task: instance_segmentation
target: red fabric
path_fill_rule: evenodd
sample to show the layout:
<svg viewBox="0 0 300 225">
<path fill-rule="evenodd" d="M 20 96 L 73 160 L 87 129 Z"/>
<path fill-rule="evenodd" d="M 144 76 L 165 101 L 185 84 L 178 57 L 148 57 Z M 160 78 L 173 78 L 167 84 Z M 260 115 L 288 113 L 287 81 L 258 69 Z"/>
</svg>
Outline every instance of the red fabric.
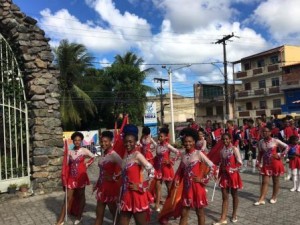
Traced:
<svg viewBox="0 0 300 225">
<path fill-rule="evenodd" d="M 213 132 L 213 137 L 215 141 L 217 141 L 221 140 L 222 135 L 223 133 L 223 129 L 221 128 L 219 128 L 214 131 Z"/>
<path fill-rule="evenodd" d="M 115 126 L 114 135 L 115 133 L 114 140 L 114 150 L 119 154 L 121 158 L 124 158 L 124 156 L 126 152 L 126 150 L 123 143 L 122 134 L 123 130 L 125 125 L 128 124 L 128 115 L 126 115 L 123 120 L 121 127 L 119 131 L 118 132 Z"/>
<path fill-rule="evenodd" d="M 132 183 L 136 184 L 140 184 L 142 179 L 141 174 L 141 172 L 142 168 L 136 163 L 132 163 L 125 166 L 127 167 L 123 169 L 122 180 L 123 178 L 122 187 L 121 207 L 121 211 L 125 211 L 134 213 L 139 212 L 147 211 L 150 207 L 149 204 L 153 202 L 153 198 L 149 191 L 144 192 L 138 191 L 133 191 L 129 189 L 129 184 Z"/>
<path fill-rule="evenodd" d="M 243 186 L 242 181 L 240 175 L 238 171 L 230 172 L 230 168 L 233 169 L 238 169 L 236 168 L 240 167 L 240 163 L 237 162 L 235 156 L 232 151 L 232 155 L 228 156 L 230 157 L 225 159 L 227 160 L 222 159 L 221 162 L 222 160 L 220 167 L 220 171 L 219 175 L 220 179 L 219 186 L 222 188 L 226 188 L 241 189 Z"/>
<path fill-rule="evenodd" d="M 282 162 L 281 158 L 277 159 L 273 158 L 273 155 L 277 154 L 277 146 L 276 146 L 268 151 L 261 150 L 259 153 L 259 158 L 258 156 L 259 162 L 263 157 L 263 165 L 260 171 L 260 174 L 270 176 L 279 176 L 284 174 L 284 166 Z"/>
<path fill-rule="evenodd" d="M 300 156 L 295 156 L 294 158 L 290 158 L 289 161 L 289 168 L 292 169 L 300 169 Z M 296 154 L 300 154 L 300 145 L 298 145 L 296 150 Z M 291 145 L 290 148 L 292 147 Z"/>
<path fill-rule="evenodd" d="M 284 128 L 285 139 L 287 140 L 293 135 L 294 135 L 293 129 L 289 126 L 285 127 L 287 128 Z"/>
<path fill-rule="evenodd" d="M 165 163 L 165 161 L 170 161 L 170 150 L 168 150 L 160 154 L 155 156 L 154 161 L 155 174 L 155 178 L 160 180 L 161 179 L 165 181 L 169 181 L 173 180 L 174 176 L 174 171 L 172 163 L 168 164 Z"/>
<path fill-rule="evenodd" d="M 119 174 L 120 172 L 120 168 L 116 163 L 112 162 L 108 162 L 102 165 L 99 165 L 100 170 L 99 177 L 96 188 L 97 188 L 97 192 L 96 197 L 97 201 L 104 203 L 109 203 L 116 202 L 118 199 L 120 191 L 120 185 L 121 185 L 119 181 L 115 180 L 108 180 L 107 176 L 111 179 L 112 179 L 115 174 Z"/>
<path fill-rule="evenodd" d="M 208 152 L 207 157 L 216 165 L 218 165 L 220 162 L 221 161 L 220 152 L 222 150 L 223 146 L 224 146 L 222 141 L 221 140 L 215 144 L 211 149 L 209 153 Z"/>
<path fill-rule="evenodd" d="M 279 137 L 280 129 L 277 127 L 273 128 L 272 127 L 271 134 L 272 137 L 277 137 L 275 138 Z"/>
<path fill-rule="evenodd" d="M 85 159 L 84 155 L 79 155 L 75 160 L 70 157 L 69 158 L 69 176 L 67 182 L 67 188 L 69 189 L 84 188 L 85 186 L 90 184 L 90 182 L 89 178 L 87 174 L 87 169 L 85 163 Z"/>
</svg>

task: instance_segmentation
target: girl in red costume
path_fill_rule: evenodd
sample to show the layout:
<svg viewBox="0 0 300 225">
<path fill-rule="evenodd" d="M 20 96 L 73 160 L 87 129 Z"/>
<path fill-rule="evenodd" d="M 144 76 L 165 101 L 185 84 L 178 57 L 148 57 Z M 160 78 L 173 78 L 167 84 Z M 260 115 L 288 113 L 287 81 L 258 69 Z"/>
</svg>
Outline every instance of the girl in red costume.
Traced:
<svg viewBox="0 0 300 225">
<path fill-rule="evenodd" d="M 73 141 L 74 146 L 73 150 L 68 150 L 68 157 L 69 173 L 67 182 L 66 186 L 67 190 L 67 208 L 70 209 L 72 208 L 72 204 L 74 194 L 75 194 L 79 202 L 73 202 L 75 204 L 79 207 L 78 211 L 78 215 L 76 215 L 77 219 L 75 220 L 74 224 L 80 224 L 85 202 L 85 186 L 90 184 L 90 182 L 87 173 L 87 168 L 93 163 L 94 159 L 94 155 L 87 149 L 81 147 L 81 143 L 84 138 L 83 134 L 79 132 L 74 132 L 71 137 Z M 56 224 L 58 225 L 62 225 L 65 217 L 66 211 L 65 203 L 64 203 L 61 210 L 59 218 Z M 89 159 L 87 162 L 86 159 L 87 156 Z"/>
<path fill-rule="evenodd" d="M 126 125 L 124 128 L 124 145 L 127 151 L 127 153 L 123 161 L 122 172 L 122 183 L 120 204 L 120 208 L 121 212 L 120 214 L 119 225 L 129 225 L 130 220 L 133 215 L 136 224 L 143 225 L 147 225 L 147 214 L 150 210 L 149 206 L 152 200 L 148 191 L 149 184 L 150 180 L 154 177 L 154 169 L 153 167 L 138 150 L 137 146 L 138 136 L 138 130 L 136 126 L 132 125 Z M 143 182 L 141 174 L 145 168 L 148 173 L 148 180 Z"/>
<path fill-rule="evenodd" d="M 168 190 L 170 190 L 172 181 L 174 177 L 174 171 L 173 166 L 174 162 L 170 159 L 170 155 L 171 151 L 178 155 L 180 154 L 179 150 L 178 150 L 172 146 L 167 142 L 167 139 L 169 132 L 168 128 L 161 128 L 159 131 L 159 143 L 157 147 L 156 148 L 156 156 L 154 159 L 154 167 L 156 172 L 155 176 L 156 182 L 155 191 L 156 189 L 156 200 L 155 209 L 156 211 L 160 211 L 160 205 L 159 207 L 161 196 L 161 189 L 163 180 L 166 184 Z"/>
<path fill-rule="evenodd" d="M 262 176 L 261 193 L 258 201 L 254 203 L 255 206 L 264 205 L 265 203 L 265 199 L 268 189 L 270 177 L 272 177 L 273 183 L 273 193 L 271 198 L 270 203 L 273 204 L 277 202 L 277 195 L 279 191 L 279 181 L 280 175 L 284 175 L 284 166 L 281 160 L 282 157 L 284 157 L 288 150 L 288 146 L 280 140 L 272 138 L 270 128 L 264 127 L 262 131 L 263 139 L 259 141 L 258 146 L 259 153 L 257 160 L 257 165 L 260 169 L 260 173 Z M 278 146 L 279 147 L 284 150 L 280 153 L 277 153 Z"/>
<path fill-rule="evenodd" d="M 233 208 L 231 221 L 235 224 L 238 220 L 237 219 L 238 197 L 238 189 L 242 189 L 242 181 L 239 173 L 239 169 L 242 165 L 242 161 L 239 150 L 232 143 L 232 138 L 230 134 L 227 133 L 222 135 L 222 138 L 224 146 L 220 152 L 221 156 L 219 177 L 220 179 L 219 185 L 222 191 L 222 200 L 223 198 L 222 207 L 222 211 L 220 221 L 212 224 L 217 225 L 227 224 L 227 216 L 229 200 L 229 189 L 231 190 L 231 194 L 233 199 Z"/>
<path fill-rule="evenodd" d="M 153 166 L 154 162 L 153 160 L 154 158 L 151 149 L 151 144 L 153 144 L 156 148 L 157 144 L 153 139 L 151 136 L 150 132 L 150 128 L 146 126 L 147 127 L 143 127 L 142 134 L 142 136 L 140 140 L 140 144 L 142 148 L 142 153 L 149 163 L 150 162 Z"/>
<path fill-rule="evenodd" d="M 291 168 L 292 176 L 293 184 L 294 184 L 292 189 L 289 190 L 292 192 L 296 191 L 300 192 L 300 147 L 298 143 L 299 139 L 298 136 L 291 136 L 289 139 L 289 148 L 288 152 L 289 164 L 290 170 Z M 298 183 L 298 189 L 297 186 L 297 181 Z"/>
<path fill-rule="evenodd" d="M 203 129 L 199 129 L 198 134 L 198 139 L 196 143 L 196 149 L 201 151 L 204 152 L 207 150 L 207 143 L 205 139 L 204 129 L 203 131 Z"/>
<path fill-rule="evenodd" d="M 205 186 L 208 182 L 208 175 L 207 177 L 209 171 L 205 172 L 201 171 L 202 169 L 201 164 L 206 163 L 211 169 L 216 167 L 214 165 L 201 151 L 197 151 L 195 147 L 199 137 L 196 131 L 190 128 L 187 128 L 181 131 L 182 141 L 185 148 L 185 153 L 182 157 L 182 159 L 174 180 L 176 186 L 178 186 L 181 180 L 183 180 L 183 189 L 181 199 L 181 204 L 180 208 L 181 212 L 181 216 L 179 225 L 187 225 L 189 214 L 190 208 L 195 209 L 198 220 L 198 225 L 204 225 L 205 223 L 204 207 L 208 205 L 206 194 Z"/>
<path fill-rule="evenodd" d="M 106 206 L 107 204 L 109 209 L 114 219 L 117 207 L 117 202 L 119 195 L 120 188 L 120 184 L 119 179 L 121 170 L 122 160 L 118 154 L 113 150 L 112 145 L 113 133 L 109 131 L 102 132 L 100 141 L 101 147 L 104 151 L 104 157 L 100 158 L 98 165 L 100 169 L 99 177 L 95 188 L 97 191 L 96 200 L 97 198 L 96 218 L 95 225 L 102 225 Z"/>
</svg>

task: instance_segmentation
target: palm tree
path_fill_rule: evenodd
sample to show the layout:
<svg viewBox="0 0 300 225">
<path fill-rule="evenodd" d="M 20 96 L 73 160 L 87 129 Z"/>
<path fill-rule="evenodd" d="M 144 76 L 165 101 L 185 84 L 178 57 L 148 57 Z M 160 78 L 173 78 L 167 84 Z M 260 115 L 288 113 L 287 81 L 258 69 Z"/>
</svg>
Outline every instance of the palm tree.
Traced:
<svg viewBox="0 0 300 225">
<path fill-rule="evenodd" d="M 156 89 L 149 86 L 143 84 L 144 81 L 149 73 L 156 71 L 154 68 L 148 68 L 144 70 L 141 70 L 140 67 L 144 60 L 131 52 L 127 52 L 124 56 L 119 55 L 115 56 L 115 60 L 111 67 L 107 68 L 106 73 L 108 80 L 108 86 L 110 86 L 113 93 L 112 97 L 114 100 L 113 104 L 114 108 L 112 110 L 116 118 L 120 113 L 128 113 L 130 117 L 130 121 L 136 124 L 141 124 L 147 100 L 146 94 L 149 92 L 152 93 L 156 93 Z"/>
<path fill-rule="evenodd" d="M 55 59 L 56 64 L 60 72 L 61 103 L 61 113 L 63 125 L 65 129 L 72 129 L 77 128 L 81 125 L 81 121 L 87 119 L 88 115 L 92 116 L 96 113 L 96 108 L 91 98 L 82 90 L 76 85 L 76 82 L 80 82 L 84 77 L 85 71 L 92 66 L 92 62 L 93 58 L 87 51 L 86 47 L 84 45 L 75 43 L 69 43 L 68 40 L 62 40 L 57 48 L 54 49 Z"/>
</svg>

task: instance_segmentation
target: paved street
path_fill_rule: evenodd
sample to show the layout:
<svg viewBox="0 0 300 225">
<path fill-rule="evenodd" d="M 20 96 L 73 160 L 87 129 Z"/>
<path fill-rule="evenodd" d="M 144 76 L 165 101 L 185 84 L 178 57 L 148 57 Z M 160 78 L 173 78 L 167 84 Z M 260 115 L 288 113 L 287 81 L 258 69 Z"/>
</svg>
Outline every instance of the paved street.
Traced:
<svg viewBox="0 0 300 225">
<path fill-rule="evenodd" d="M 263 225 L 267 225 L 272 224 L 277 225 L 289 225 L 300 224 L 300 215 L 299 211 L 300 193 L 291 193 L 289 190 L 292 184 L 291 181 L 285 181 L 281 178 L 281 183 L 282 187 L 280 193 L 277 204 L 273 205 L 267 202 L 265 206 L 253 207 L 253 202 L 257 200 L 259 191 L 259 178 L 257 174 L 247 173 L 243 173 L 242 176 L 244 183 L 244 189 L 240 193 L 240 203 L 238 217 L 239 220 L 237 224 L 244 225 L 252 224 Z M 0 204 L 0 225 L 26 225 L 39 224 L 52 225 L 55 221 L 62 203 L 63 196 L 63 192 L 56 192 L 51 194 L 39 196 L 35 196 L 23 199 L 10 200 Z M 210 202 L 206 210 L 206 224 L 210 224 L 219 218 L 221 209 L 221 193 L 219 187 L 217 189 L 214 202 Z M 95 216 L 95 209 L 96 201 L 94 196 L 91 192 L 91 186 L 89 186 L 86 193 L 87 199 L 87 203 L 83 218 L 82 224 L 89 225 L 93 224 Z M 97 168 L 94 164 L 89 170 L 93 183 L 96 180 Z M 196 215 L 192 210 L 190 217 L 189 224 L 196 224 Z M 157 224 L 156 219 L 157 214 L 154 212 L 151 217 L 151 224 Z M 211 182 L 208 187 L 208 197 L 211 198 L 213 186 Z M 176 225 L 179 221 L 171 220 L 169 224 Z M 230 217 L 232 204 L 230 203 L 228 218 Z M 271 196 L 272 186 L 270 186 L 268 200 Z M 67 224 L 72 224 L 72 217 Z M 108 212 L 106 218 L 110 218 Z M 107 221 L 106 225 L 111 224 Z"/>
</svg>

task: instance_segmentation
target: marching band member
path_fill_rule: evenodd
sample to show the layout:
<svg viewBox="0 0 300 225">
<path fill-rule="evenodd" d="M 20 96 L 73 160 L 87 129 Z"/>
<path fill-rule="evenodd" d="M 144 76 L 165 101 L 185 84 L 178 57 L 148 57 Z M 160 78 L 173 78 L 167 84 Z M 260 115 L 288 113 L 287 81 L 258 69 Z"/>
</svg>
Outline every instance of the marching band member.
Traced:
<svg viewBox="0 0 300 225">
<path fill-rule="evenodd" d="M 149 163 L 150 162 L 153 166 L 154 162 L 153 160 L 154 158 L 151 149 L 151 144 L 153 144 L 155 148 L 157 145 L 157 144 L 153 139 L 151 136 L 150 132 L 150 128 L 146 126 L 142 128 L 142 136 L 140 140 L 140 144 L 142 148 L 142 153 Z"/>
<path fill-rule="evenodd" d="M 167 139 L 169 132 L 168 128 L 161 128 L 159 131 L 159 143 L 156 148 L 156 155 L 154 159 L 154 166 L 156 174 L 155 175 L 156 184 L 155 188 L 156 196 L 155 210 L 160 212 L 160 207 L 159 207 L 161 196 L 161 188 L 163 180 L 166 184 L 168 191 L 170 190 L 171 184 L 174 177 L 174 171 L 173 166 L 174 162 L 172 161 L 170 157 L 170 153 L 172 152 L 178 155 L 180 154 L 179 150 L 178 150 L 172 146 L 167 142 Z"/>
<path fill-rule="evenodd" d="M 273 193 L 271 198 L 270 203 L 273 204 L 277 202 L 277 195 L 279 191 L 279 181 L 280 175 L 284 175 L 284 167 L 281 158 L 287 153 L 288 147 L 286 144 L 277 139 L 272 138 L 271 135 L 270 128 L 266 127 L 263 130 L 263 138 L 258 144 L 259 153 L 257 160 L 257 166 L 259 166 L 262 177 L 261 191 L 260 196 L 258 201 L 253 204 L 256 206 L 265 204 L 265 199 L 268 189 L 270 177 L 272 177 L 273 183 Z M 280 147 L 284 150 L 280 153 L 277 153 L 277 148 Z"/>
<path fill-rule="evenodd" d="M 220 179 L 219 185 L 222 191 L 222 200 L 223 198 L 222 206 L 222 210 L 221 217 L 219 221 L 212 224 L 217 225 L 227 224 L 228 201 L 229 199 L 229 189 L 231 190 L 231 194 L 233 199 L 233 208 L 231 222 L 235 223 L 239 220 L 237 219 L 238 197 L 238 189 L 242 189 L 242 181 L 238 170 L 242 164 L 242 160 L 238 148 L 232 144 L 232 139 L 230 135 L 226 133 L 222 135 L 224 147 L 221 149 L 220 154 L 221 154 L 220 169 L 219 175 Z"/>
<path fill-rule="evenodd" d="M 119 196 L 120 186 L 120 182 L 119 182 L 122 160 L 118 154 L 114 150 L 112 146 L 113 133 L 109 131 L 102 132 L 100 141 L 101 147 L 104 151 L 104 156 L 100 158 L 98 165 L 100 170 L 99 177 L 96 186 L 93 188 L 97 190 L 96 199 L 97 199 L 96 218 L 95 225 L 102 225 L 106 206 L 107 205 L 114 219 L 117 207 L 117 201 Z"/>
<path fill-rule="evenodd" d="M 85 204 L 85 186 L 90 184 L 89 178 L 87 173 L 87 169 L 94 161 L 94 154 L 87 149 L 81 147 L 82 142 L 84 138 L 83 134 L 79 132 L 75 132 L 70 136 L 73 141 L 74 147 L 72 150 L 68 150 L 68 160 L 69 172 L 66 186 L 67 190 L 67 199 L 64 200 L 67 201 L 67 206 L 68 210 L 71 210 L 71 213 L 76 214 L 76 219 L 74 224 L 79 224 L 81 221 L 83 211 Z M 60 215 L 58 220 L 56 224 L 59 225 L 63 224 L 66 212 L 65 202 L 61 209 Z M 85 158 L 89 158 L 88 162 Z M 76 197 L 74 200 L 74 195 Z"/>
<path fill-rule="evenodd" d="M 148 190 L 149 184 L 151 180 L 154 176 L 154 168 L 145 158 L 139 151 L 137 147 L 138 135 L 138 128 L 133 125 L 129 124 L 125 126 L 123 131 L 124 135 L 124 145 L 127 151 L 127 152 L 123 161 L 122 172 L 122 186 L 120 196 L 120 211 L 121 211 L 118 225 L 129 225 L 130 220 L 133 215 L 136 224 L 143 225 L 147 225 L 147 218 L 150 210 L 149 206 L 153 198 L 152 199 Z M 144 169 L 148 172 L 148 180 L 142 182 L 142 176 L 141 174 Z"/>
<path fill-rule="evenodd" d="M 204 130 L 200 128 L 198 131 L 198 141 L 196 143 L 196 149 L 201 151 L 204 152 L 207 150 L 207 143 L 205 139 L 205 135 Z"/>
<path fill-rule="evenodd" d="M 299 139 L 297 136 L 291 136 L 289 139 L 289 147 L 288 154 L 289 162 L 289 166 L 292 172 L 293 188 L 289 190 L 292 192 L 296 191 L 300 192 L 300 147 L 298 143 Z M 298 189 L 297 186 L 297 181 L 298 183 Z"/>
</svg>

